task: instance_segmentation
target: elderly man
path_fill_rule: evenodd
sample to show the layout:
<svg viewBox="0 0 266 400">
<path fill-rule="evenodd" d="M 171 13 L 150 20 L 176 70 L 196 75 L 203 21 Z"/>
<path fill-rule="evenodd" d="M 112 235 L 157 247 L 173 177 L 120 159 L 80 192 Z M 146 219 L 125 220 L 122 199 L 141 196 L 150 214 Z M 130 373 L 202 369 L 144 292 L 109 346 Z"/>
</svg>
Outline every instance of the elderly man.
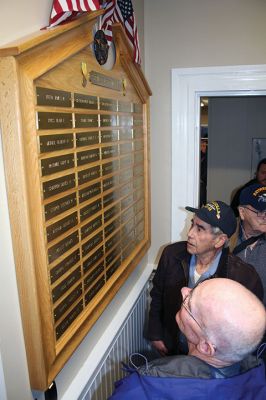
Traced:
<svg viewBox="0 0 266 400">
<path fill-rule="evenodd" d="M 117 388 L 111 400 L 125 399 L 129 400 L 156 399 L 175 399 L 220 400 L 229 399 L 264 400 L 266 396 L 266 383 L 264 362 L 251 354 L 256 348 L 260 342 L 266 327 L 266 315 L 264 306 L 253 293 L 237 282 L 227 279 L 217 278 L 204 281 L 197 285 L 194 289 L 182 288 L 183 303 L 176 316 L 176 320 L 181 330 L 187 338 L 189 346 L 189 356 L 175 356 L 157 359 L 140 368 L 128 377 L 117 383 Z"/>
<path fill-rule="evenodd" d="M 262 281 L 264 289 L 264 304 L 266 307 L 266 224 L 266 186 L 254 183 L 241 191 L 239 201 L 239 205 L 240 225 L 231 240 L 230 247 L 234 251 L 232 252 L 244 261 L 254 266 Z"/>
<path fill-rule="evenodd" d="M 228 248 L 225 247 L 229 238 L 236 230 L 236 219 L 231 207 L 220 201 L 213 201 L 198 209 L 186 207 L 186 209 L 195 213 L 188 235 L 188 242 L 180 242 L 169 245 L 165 248 L 160 259 L 158 267 L 153 280 L 153 287 L 151 293 L 152 299 L 150 309 L 147 336 L 155 348 L 161 355 L 182 354 L 187 354 L 187 347 L 185 338 L 179 332 L 175 319 L 175 315 L 181 306 L 182 300 L 181 288 L 185 286 L 192 288 L 200 281 L 212 276 L 228 278 L 239 282 L 248 288 L 261 299 L 263 298 L 263 287 L 260 279 L 253 266 L 245 263 L 237 257 L 229 254 Z"/>
</svg>

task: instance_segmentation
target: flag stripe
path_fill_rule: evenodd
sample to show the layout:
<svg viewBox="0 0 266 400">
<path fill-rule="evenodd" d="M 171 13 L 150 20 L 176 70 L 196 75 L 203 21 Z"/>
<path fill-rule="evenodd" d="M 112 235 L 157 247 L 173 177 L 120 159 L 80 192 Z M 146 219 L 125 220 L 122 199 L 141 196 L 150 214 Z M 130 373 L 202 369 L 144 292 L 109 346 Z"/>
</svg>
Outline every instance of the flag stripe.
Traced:
<svg viewBox="0 0 266 400">
<path fill-rule="evenodd" d="M 61 23 L 72 19 L 81 12 L 87 12 L 99 10 L 100 8 L 99 0 L 54 0 L 52 9 L 50 19 L 49 27 L 55 26 Z"/>
</svg>

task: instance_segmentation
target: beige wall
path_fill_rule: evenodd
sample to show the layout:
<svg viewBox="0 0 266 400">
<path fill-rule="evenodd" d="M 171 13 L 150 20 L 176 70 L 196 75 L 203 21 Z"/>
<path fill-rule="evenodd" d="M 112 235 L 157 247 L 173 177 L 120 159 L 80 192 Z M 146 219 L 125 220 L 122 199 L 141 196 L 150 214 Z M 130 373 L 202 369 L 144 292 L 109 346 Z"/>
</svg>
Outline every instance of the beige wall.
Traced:
<svg viewBox="0 0 266 400">
<path fill-rule="evenodd" d="M 145 72 L 153 93 L 151 101 L 151 128 L 152 132 L 151 143 L 152 225 L 152 246 L 148 257 L 152 263 L 158 255 L 158 251 L 162 245 L 171 241 L 171 69 L 175 68 L 251 64 L 266 64 L 265 46 L 266 34 L 266 2 L 261 0 L 185 0 L 169 0 L 162 2 L 158 0 L 145 0 L 144 6 L 145 24 Z"/>
</svg>

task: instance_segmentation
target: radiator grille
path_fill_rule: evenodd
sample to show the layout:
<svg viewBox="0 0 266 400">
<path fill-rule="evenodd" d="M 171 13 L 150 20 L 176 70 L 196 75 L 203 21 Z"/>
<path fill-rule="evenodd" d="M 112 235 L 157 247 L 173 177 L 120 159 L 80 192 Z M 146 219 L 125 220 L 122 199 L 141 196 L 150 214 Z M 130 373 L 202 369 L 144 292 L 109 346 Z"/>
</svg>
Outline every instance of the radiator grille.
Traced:
<svg viewBox="0 0 266 400">
<path fill-rule="evenodd" d="M 135 352 L 148 353 L 150 349 L 149 343 L 143 336 L 145 322 L 147 321 L 147 317 L 149 297 L 149 283 L 147 283 L 141 293 L 118 333 L 114 339 L 111 345 L 97 369 L 93 377 L 91 378 L 79 399 L 80 400 L 105 400 L 112 394 L 115 381 L 121 379 L 125 374 L 121 367 L 121 361 L 128 363 L 130 354 Z"/>
</svg>

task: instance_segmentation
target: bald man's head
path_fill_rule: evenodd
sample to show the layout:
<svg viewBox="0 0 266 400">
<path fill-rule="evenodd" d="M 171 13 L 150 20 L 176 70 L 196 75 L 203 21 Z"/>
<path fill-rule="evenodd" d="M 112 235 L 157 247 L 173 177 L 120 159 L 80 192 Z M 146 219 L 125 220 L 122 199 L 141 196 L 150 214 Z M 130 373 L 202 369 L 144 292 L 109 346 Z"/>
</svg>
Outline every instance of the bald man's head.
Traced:
<svg viewBox="0 0 266 400">
<path fill-rule="evenodd" d="M 177 321 L 181 320 L 180 324 L 185 321 L 181 329 L 186 331 L 186 322 L 196 332 L 198 338 L 205 336 L 215 350 L 215 358 L 222 361 L 226 364 L 230 364 L 241 360 L 254 351 L 260 342 L 266 329 L 266 315 L 264 306 L 253 293 L 237 282 L 229 279 L 216 278 L 203 282 L 190 292 L 190 307 L 201 328 L 197 327 L 192 320 L 177 317 Z M 193 337 L 194 342 L 197 343 Z"/>
</svg>

